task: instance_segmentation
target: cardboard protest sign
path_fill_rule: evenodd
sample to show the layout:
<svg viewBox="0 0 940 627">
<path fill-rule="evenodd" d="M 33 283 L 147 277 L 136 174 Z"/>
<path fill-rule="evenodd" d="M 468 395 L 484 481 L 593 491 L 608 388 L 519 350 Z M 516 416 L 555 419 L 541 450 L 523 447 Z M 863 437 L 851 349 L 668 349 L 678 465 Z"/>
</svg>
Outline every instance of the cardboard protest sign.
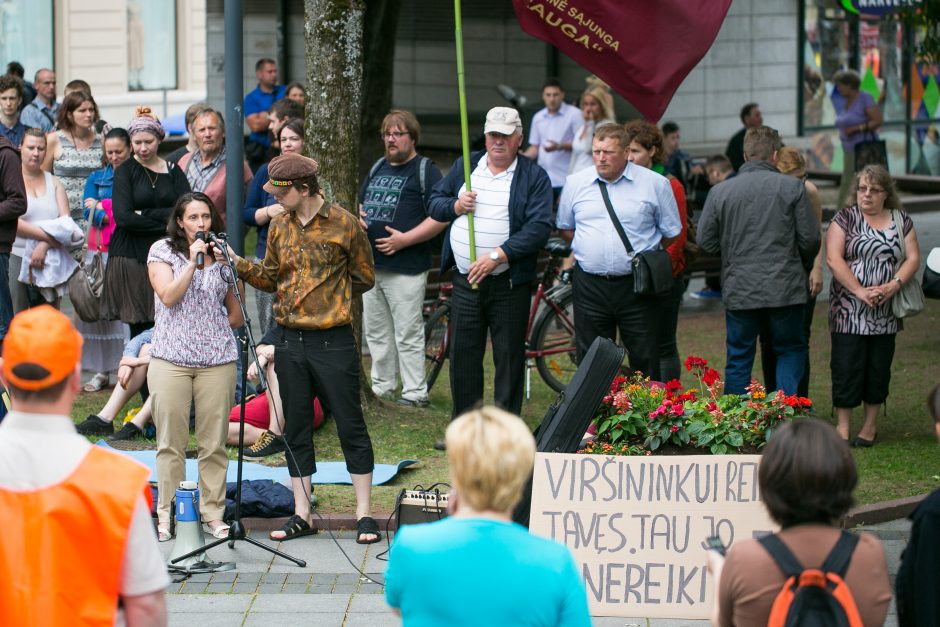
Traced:
<svg viewBox="0 0 940 627">
<path fill-rule="evenodd" d="M 712 456 L 608 457 L 591 455 L 538 453 L 534 470 L 530 531 L 566 544 L 573 553 L 585 586 L 592 615 L 702 619 L 709 618 L 713 597 L 713 580 L 707 572 L 704 539 L 718 534 L 727 546 L 738 540 L 778 530 L 761 503 L 757 474 L 760 455 Z"/>
</svg>

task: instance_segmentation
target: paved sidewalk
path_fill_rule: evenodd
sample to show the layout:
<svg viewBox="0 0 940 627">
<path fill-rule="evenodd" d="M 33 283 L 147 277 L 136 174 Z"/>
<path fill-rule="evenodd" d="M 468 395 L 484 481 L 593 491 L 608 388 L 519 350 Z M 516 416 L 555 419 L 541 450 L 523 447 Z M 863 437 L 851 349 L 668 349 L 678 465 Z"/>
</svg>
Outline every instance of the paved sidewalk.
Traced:
<svg viewBox="0 0 940 627">
<path fill-rule="evenodd" d="M 213 627 L 266 626 L 289 627 L 314 624 L 320 627 L 381 627 L 402 625 L 386 605 L 382 586 L 358 575 L 339 549 L 360 569 L 380 583 L 387 563 L 376 557 L 388 548 L 385 540 L 375 545 L 357 545 L 353 532 L 334 532 L 337 543 L 326 532 L 284 543 L 269 542 L 265 532 L 254 532 L 253 536 L 282 551 L 307 562 L 307 566 L 302 568 L 247 543 L 239 542 L 232 550 L 225 544 L 210 550 L 209 557 L 214 561 L 235 561 L 235 571 L 193 575 L 183 582 L 171 584 L 167 597 L 171 627 Z M 901 520 L 862 528 L 877 535 L 885 546 L 892 582 L 897 572 L 900 555 L 909 537 L 909 521 Z M 592 623 L 598 627 L 655 627 L 706 626 L 707 621 L 596 617 Z M 893 602 L 886 625 L 894 627 L 897 623 Z M 160 545 L 167 558 L 174 545 L 173 541 Z"/>
</svg>

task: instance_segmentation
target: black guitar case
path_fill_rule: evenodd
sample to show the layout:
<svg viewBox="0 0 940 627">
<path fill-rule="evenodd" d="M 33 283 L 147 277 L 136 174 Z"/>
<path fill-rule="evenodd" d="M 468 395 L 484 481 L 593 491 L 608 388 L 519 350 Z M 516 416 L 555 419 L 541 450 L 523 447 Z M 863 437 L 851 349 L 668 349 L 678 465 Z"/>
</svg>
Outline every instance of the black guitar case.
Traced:
<svg viewBox="0 0 940 627">
<path fill-rule="evenodd" d="M 625 349 L 607 338 L 597 337 L 585 355 L 571 381 L 550 406 L 535 433 L 538 452 L 575 453 L 602 400 L 609 392 L 610 385 L 619 371 L 625 355 Z M 524 487 L 522 499 L 513 512 L 513 521 L 528 527 L 529 522 L 532 485 L 531 478 Z"/>
</svg>

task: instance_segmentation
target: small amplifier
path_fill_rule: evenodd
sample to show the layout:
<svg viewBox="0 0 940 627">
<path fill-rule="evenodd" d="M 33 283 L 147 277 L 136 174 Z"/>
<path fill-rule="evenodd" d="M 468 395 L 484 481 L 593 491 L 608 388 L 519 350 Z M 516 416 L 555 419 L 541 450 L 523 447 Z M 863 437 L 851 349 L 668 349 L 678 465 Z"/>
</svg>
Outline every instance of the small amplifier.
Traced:
<svg viewBox="0 0 940 627">
<path fill-rule="evenodd" d="M 398 525 L 414 524 L 430 522 L 447 517 L 448 493 L 435 490 L 402 490 L 398 499 Z"/>
</svg>

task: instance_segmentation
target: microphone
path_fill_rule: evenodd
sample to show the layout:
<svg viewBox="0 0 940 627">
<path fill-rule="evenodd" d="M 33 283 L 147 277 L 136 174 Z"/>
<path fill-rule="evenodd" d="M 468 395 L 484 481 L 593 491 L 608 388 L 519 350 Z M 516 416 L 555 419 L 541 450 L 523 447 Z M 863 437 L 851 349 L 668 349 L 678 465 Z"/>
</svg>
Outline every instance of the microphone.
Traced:
<svg viewBox="0 0 940 627">
<path fill-rule="evenodd" d="M 231 259 L 229 257 L 227 245 L 227 234 L 224 232 L 216 233 L 209 230 L 208 235 L 209 241 L 220 251 L 225 258 L 227 262 L 231 263 Z"/>
<path fill-rule="evenodd" d="M 204 253 L 202 252 L 197 253 L 196 264 L 198 269 L 204 269 Z M 200 241 L 205 241 L 205 232 L 200 231 L 196 233 L 196 239 Z"/>
</svg>

